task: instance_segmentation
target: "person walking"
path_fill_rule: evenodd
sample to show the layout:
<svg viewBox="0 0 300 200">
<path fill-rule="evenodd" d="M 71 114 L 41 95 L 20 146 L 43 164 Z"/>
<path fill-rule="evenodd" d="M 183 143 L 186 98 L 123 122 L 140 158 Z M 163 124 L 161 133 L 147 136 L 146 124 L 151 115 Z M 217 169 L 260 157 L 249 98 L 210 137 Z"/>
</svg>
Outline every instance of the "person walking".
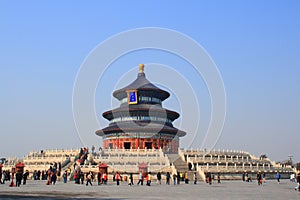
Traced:
<svg viewBox="0 0 300 200">
<path fill-rule="evenodd" d="M 103 181 L 106 186 L 108 179 L 108 175 L 109 174 L 105 173 L 103 175 Z"/>
<path fill-rule="evenodd" d="M 151 174 L 150 171 L 147 175 L 146 179 L 147 185 L 147 186 L 151 186 Z"/>
<path fill-rule="evenodd" d="M 157 180 L 160 185 L 161 183 L 161 172 L 158 172 L 157 175 Z"/>
<path fill-rule="evenodd" d="M 188 172 L 185 172 L 184 174 L 184 178 L 185 184 L 188 184 L 189 182 Z"/>
<path fill-rule="evenodd" d="M 86 185 L 87 187 L 89 183 L 92 187 L 92 172 L 90 172 L 86 174 Z"/>
<path fill-rule="evenodd" d="M 170 185 L 170 173 L 168 171 L 166 174 L 166 184 L 169 185 Z"/>
<path fill-rule="evenodd" d="M 19 170 L 16 174 L 16 186 L 19 187 L 21 185 L 22 177 L 23 176 L 21 171 Z"/>
<path fill-rule="evenodd" d="M 28 177 L 29 176 L 29 172 L 27 169 L 23 175 L 23 185 L 25 185 Z"/>
<path fill-rule="evenodd" d="M 296 174 L 292 173 L 290 175 L 290 180 L 291 182 L 295 182 L 295 175 Z"/>
<path fill-rule="evenodd" d="M 57 178 L 57 176 L 55 172 L 52 172 L 51 175 L 51 184 L 55 185 Z"/>
<path fill-rule="evenodd" d="M 76 170 L 74 174 L 74 178 L 75 184 L 80 184 L 80 171 L 78 170 Z"/>
<path fill-rule="evenodd" d="M 281 176 L 279 172 L 277 172 L 276 177 L 278 183 L 279 185 L 280 181 Z"/>
<path fill-rule="evenodd" d="M 212 176 L 210 172 L 208 172 L 206 176 L 206 181 L 210 186 L 212 183 Z"/>
<path fill-rule="evenodd" d="M 116 172 L 115 176 L 115 180 L 116 180 L 118 186 L 119 186 L 121 177 L 119 173 L 120 172 Z"/>
<path fill-rule="evenodd" d="M 181 179 L 180 174 L 183 174 L 179 172 L 177 172 L 177 184 L 179 185 L 181 180 L 179 179 Z"/>
<path fill-rule="evenodd" d="M 64 173 L 63 172 L 63 177 L 64 183 L 67 183 L 67 179 L 68 173 L 66 169 Z"/>
<path fill-rule="evenodd" d="M 198 173 L 194 172 L 194 178 L 193 176 L 194 184 L 197 184 L 197 174 Z"/>
<path fill-rule="evenodd" d="M 84 172 L 82 170 L 80 173 L 80 179 L 82 185 L 84 182 Z"/>
<path fill-rule="evenodd" d="M 141 182 L 141 185 L 143 185 L 143 174 L 141 170 L 139 173 L 139 180 L 137 184 L 138 186 Z"/>
<path fill-rule="evenodd" d="M 297 187 L 296 185 L 295 190 L 298 190 L 300 193 L 300 171 L 297 175 L 296 179 L 297 183 Z"/>
<path fill-rule="evenodd" d="M 219 174 L 218 172 L 217 177 L 218 184 L 221 184 L 220 173 Z"/>
<path fill-rule="evenodd" d="M 134 185 L 133 180 L 133 173 L 130 173 L 129 178 L 129 184 L 127 185 L 131 186 Z"/>
<path fill-rule="evenodd" d="M 0 181 L 2 181 L 1 184 L 5 184 L 5 182 L 7 179 L 7 172 L 5 169 L 2 174 L 2 179 Z"/>
<path fill-rule="evenodd" d="M 180 181 L 184 181 L 184 176 L 182 172 L 180 172 Z"/>
<path fill-rule="evenodd" d="M 0 168 L 0 184 L 4 184 L 2 182 L 2 168 Z"/>
<path fill-rule="evenodd" d="M 98 185 L 101 185 L 101 181 L 103 183 L 102 179 L 102 175 L 100 171 L 97 173 L 97 177 Z"/>
<path fill-rule="evenodd" d="M 47 180 L 46 185 L 50 185 L 51 183 L 52 172 L 52 168 L 50 165 L 50 167 L 47 171 L 46 176 L 47 174 Z"/>
<path fill-rule="evenodd" d="M 259 187 L 261 184 L 262 186 L 262 175 L 260 171 L 259 170 L 257 174 L 257 179 Z"/>
<path fill-rule="evenodd" d="M 264 171 L 262 174 L 262 179 L 265 184 L 266 181 L 266 173 Z"/>
<path fill-rule="evenodd" d="M 177 176 L 174 172 L 173 176 L 173 180 L 175 186 L 176 184 Z"/>
</svg>

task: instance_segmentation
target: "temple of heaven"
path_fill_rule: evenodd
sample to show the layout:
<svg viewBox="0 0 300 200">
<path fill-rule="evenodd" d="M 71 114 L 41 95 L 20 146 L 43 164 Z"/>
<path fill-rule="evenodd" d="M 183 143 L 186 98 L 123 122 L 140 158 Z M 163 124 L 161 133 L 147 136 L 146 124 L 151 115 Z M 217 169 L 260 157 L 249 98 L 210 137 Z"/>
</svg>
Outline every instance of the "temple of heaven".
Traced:
<svg viewBox="0 0 300 200">
<path fill-rule="evenodd" d="M 144 65 L 140 63 L 137 79 L 127 86 L 113 92 L 113 96 L 120 101 L 120 105 L 118 108 L 104 112 L 102 116 L 111 122 L 106 128 L 96 131 L 96 134 L 103 137 L 103 149 L 161 149 L 166 153 L 177 153 L 179 145 L 179 137 L 186 136 L 185 132 L 174 127 L 172 122 L 180 116 L 177 112 L 166 109 L 162 107 L 162 102 L 170 96 L 168 92 L 159 88 L 147 80 L 144 70 Z"/>
</svg>

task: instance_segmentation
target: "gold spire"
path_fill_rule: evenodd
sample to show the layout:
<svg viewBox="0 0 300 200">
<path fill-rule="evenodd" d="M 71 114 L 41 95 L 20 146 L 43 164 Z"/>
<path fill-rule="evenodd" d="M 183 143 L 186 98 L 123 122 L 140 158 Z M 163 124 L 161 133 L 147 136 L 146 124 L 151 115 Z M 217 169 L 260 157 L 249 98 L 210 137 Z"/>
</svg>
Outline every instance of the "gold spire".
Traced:
<svg viewBox="0 0 300 200">
<path fill-rule="evenodd" d="M 139 73 L 144 73 L 144 64 L 139 64 Z"/>
</svg>

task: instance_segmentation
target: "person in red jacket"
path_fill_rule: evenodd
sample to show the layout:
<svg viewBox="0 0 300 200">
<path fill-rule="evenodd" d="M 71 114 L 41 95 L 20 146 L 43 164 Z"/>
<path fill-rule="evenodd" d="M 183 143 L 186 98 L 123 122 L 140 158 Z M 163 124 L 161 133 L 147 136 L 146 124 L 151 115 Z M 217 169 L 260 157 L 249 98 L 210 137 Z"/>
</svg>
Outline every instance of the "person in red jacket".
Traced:
<svg viewBox="0 0 300 200">
<path fill-rule="evenodd" d="M 104 181 L 104 184 L 107 184 L 108 177 L 107 173 L 104 173 L 103 177 Z"/>
<path fill-rule="evenodd" d="M 120 181 L 121 177 L 119 172 L 116 172 L 115 176 L 115 180 L 116 180 L 118 186 L 120 183 Z"/>
</svg>

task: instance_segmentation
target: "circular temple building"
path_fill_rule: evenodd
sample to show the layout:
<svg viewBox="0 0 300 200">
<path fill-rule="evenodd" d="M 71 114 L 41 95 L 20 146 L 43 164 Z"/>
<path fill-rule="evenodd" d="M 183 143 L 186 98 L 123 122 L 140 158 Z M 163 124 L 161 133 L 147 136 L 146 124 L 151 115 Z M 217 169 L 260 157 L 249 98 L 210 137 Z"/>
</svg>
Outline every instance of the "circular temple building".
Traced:
<svg viewBox="0 0 300 200">
<path fill-rule="evenodd" d="M 120 107 L 102 113 L 103 117 L 110 121 L 109 126 L 97 131 L 96 134 L 103 137 L 103 148 L 106 149 L 161 149 L 167 153 L 177 153 L 179 145 L 179 137 L 186 136 L 185 132 L 173 127 L 172 122 L 180 116 L 177 112 L 166 109 L 162 107 L 162 102 L 171 95 L 167 92 L 157 87 L 148 80 L 146 78 L 144 71 L 144 65 L 140 63 L 137 79 L 127 86 L 113 92 L 113 96 L 120 101 Z"/>
</svg>

